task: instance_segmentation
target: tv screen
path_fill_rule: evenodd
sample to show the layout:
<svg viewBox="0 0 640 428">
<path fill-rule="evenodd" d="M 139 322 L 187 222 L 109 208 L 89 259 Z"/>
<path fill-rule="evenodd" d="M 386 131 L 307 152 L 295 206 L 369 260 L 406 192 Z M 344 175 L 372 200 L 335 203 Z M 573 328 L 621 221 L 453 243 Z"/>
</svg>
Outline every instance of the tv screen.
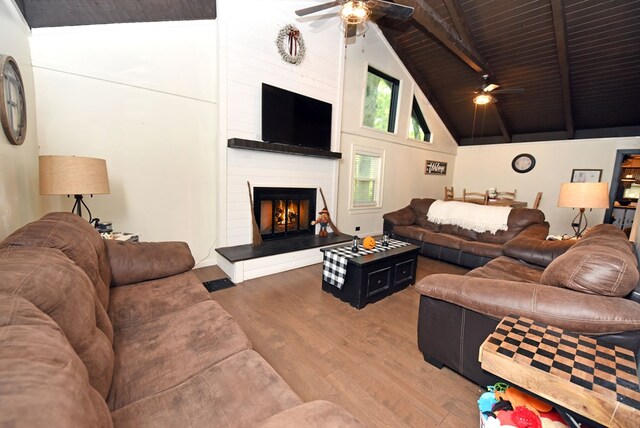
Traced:
<svg viewBox="0 0 640 428">
<path fill-rule="evenodd" d="M 263 141 L 313 148 L 327 151 L 331 151 L 332 104 L 262 83 L 262 137 Z"/>
</svg>

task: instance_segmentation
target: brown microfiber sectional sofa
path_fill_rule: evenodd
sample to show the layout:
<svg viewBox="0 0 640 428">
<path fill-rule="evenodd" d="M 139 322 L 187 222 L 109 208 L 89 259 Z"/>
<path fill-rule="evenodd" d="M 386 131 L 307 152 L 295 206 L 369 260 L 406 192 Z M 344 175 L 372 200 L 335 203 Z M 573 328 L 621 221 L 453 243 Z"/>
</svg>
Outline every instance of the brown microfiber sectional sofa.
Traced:
<svg viewBox="0 0 640 428">
<path fill-rule="evenodd" d="M 495 233 L 486 232 L 480 233 L 454 225 L 446 224 L 439 224 L 429 221 L 427 214 L 431 205 L 436 200 L 429 198 L 413 198 L 409 205 L 399 210 L 384 214 L 384 231 L 389 233 L 395 238 L 409 242 L 420 247 L 420 253 L 425 256 L 471 268 L 482 266 L 491 260 L 502 255 L 502 248 L 504 244 L 518 236 L 544 240 L 549 232 L 549 225 L 545 220 L 543 212 L 537 209 L 515 208 L 510 211 L 507 224 L 508 230 L 500 230 Z"/>
<path fill-rule="evenodd" d="M 418 345 L 427 361 L 437 366 L 446 365 L 481 385 L 489 385 L 496 381 L 495 377 L 483 371 L 478 360 L 479 346 L 497 326 L 502 317 L 509 315 L 522 316 L 576 333 L 597 337 L 609 343 L 631 349 L 640 363 L 640 291 L 638 261 L 632 245 L 622 231 L 609 224 L 601 224 L 592 228 L 578 241 L 548 241 L 524 238 L 517 238 L 503 246 L 504 255 L 464 275 L 436 274 L 425 277 L 416 284 L 415 289 L 421 294 L 418 324 Z"/>
<path fill-rule="evenodd" d="M 246 335 L 228 313 L 210 297 L 193 272 L 194 260 L 185 243 L 134 243 L 106 241 L 83 219 L 70 213 L 51 213 L 13 233 L 0 244 L 0 426 L 131 427 L 332 426 L 361 426 L 354 418 L 339 406 L 325 401 L 304 402 L 253 348 Z"/>
</svg>

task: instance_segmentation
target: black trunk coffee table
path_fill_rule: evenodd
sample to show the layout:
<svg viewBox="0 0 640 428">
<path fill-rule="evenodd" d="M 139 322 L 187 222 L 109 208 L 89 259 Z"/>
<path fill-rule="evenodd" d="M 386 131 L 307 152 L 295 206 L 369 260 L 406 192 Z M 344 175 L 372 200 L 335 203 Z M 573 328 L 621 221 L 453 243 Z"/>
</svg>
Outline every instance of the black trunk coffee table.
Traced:
<svg viewBox="0 0 640 428">
<path fill-rule="evenodd" d="M 367 304 L 380 300 L 415 283 L 418 251 L 418 247 L 401 241 L 391 240 L 388 248 L 382 247 L 380 243 L 376 243 L 376 248 L 372 250 L 365 250 L 360 245 L 358 253 L 352 253 L 349 245 L 321 249 L 324 255 L 322 289 L 358 309 L 362 308 Z"/>
</svg>

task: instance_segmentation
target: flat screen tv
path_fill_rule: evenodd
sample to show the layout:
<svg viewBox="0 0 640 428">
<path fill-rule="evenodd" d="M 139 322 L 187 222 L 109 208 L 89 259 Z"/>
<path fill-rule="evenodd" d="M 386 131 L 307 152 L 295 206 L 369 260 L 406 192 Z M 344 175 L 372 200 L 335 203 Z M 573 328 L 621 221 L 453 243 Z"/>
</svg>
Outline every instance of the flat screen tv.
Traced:
<svg viewBox="0 0 640 428">
<path fill-rule="evenodd" d="M 262 139 L 267 142 L 277 143 L 312 148 L 327 151 L 331 151 L 332 104 L 262 83 Z"/>
</svg>

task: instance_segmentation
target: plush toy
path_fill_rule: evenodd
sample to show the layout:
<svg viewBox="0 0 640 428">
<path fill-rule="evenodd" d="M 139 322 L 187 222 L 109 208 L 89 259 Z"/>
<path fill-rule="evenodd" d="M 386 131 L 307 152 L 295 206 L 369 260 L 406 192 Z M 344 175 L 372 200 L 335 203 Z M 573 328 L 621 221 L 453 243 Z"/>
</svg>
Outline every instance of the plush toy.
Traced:
<svg viewBox="0 0 640 428">
<path fill-rule="evenodd" d="M 311 222 L 311 225 L 320 224 L 320 230 L 318 234 L 319 237 L 328 237 L 327 227 L 330 221 L 328 210 L 324 207 L 319 213 L 319 217 L 315 220 Z"/>
</svg>

